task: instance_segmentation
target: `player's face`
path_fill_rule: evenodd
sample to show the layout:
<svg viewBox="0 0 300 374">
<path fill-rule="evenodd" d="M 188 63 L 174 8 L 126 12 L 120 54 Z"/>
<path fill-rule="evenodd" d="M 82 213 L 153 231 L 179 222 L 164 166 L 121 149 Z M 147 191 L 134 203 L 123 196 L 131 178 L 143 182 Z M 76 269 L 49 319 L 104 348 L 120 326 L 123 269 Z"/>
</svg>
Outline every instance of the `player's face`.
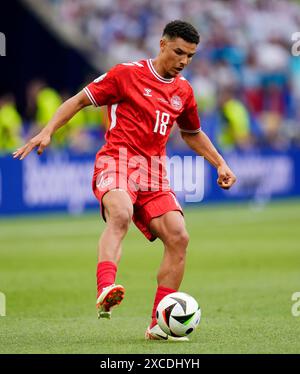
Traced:
<svg viewBox="0 0 300 374">
<path fill-rule="evenodd" d="M 175 77 L 177 75 L 191 62 L 192 58 L 196 52 L 197 44 L 187 42 L 181 38 L 171 39 L 167 39 L 163 38 L 160 43 L 162 61 L 164 70 L 167 76 L 171 77 Z"/>
</svg>

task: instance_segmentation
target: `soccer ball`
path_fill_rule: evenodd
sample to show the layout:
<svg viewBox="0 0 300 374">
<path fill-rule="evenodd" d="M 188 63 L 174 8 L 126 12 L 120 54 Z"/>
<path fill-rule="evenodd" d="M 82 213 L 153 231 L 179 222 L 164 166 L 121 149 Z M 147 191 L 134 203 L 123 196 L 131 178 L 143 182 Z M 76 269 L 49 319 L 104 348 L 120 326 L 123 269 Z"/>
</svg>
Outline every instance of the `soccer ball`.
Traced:
<svg viewBox="0 0 300 374">
<path fill-rule="evenodd" d="M 174 292 L 164 297 L 160 302 L 157 307 L 156 313 L 156 317 L 159 327 L 167 334 L 171 336 L 178 337 L 185 336 L 193 332 L 200 322 L 201 316 L 201 310 L 196 300 L 191 296 L 185 293 L 181 292 Z"/>
</svg>

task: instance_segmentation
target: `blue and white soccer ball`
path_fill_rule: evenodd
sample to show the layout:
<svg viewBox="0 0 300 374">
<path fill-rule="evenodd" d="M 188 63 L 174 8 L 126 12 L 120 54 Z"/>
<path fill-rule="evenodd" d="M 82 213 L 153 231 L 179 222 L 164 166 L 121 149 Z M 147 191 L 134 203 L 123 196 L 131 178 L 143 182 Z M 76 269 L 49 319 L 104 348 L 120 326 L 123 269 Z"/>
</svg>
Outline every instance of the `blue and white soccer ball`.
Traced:
<svg viewBox="0 0 300 374">
<path fill-rule="evenodd" d="M 157 307 L 156 313 L 156 317 L 158 324 L 163 331 L 167 334 L 174 337 L 180 337 L 188 335 L 192 333 L 196 328 L 199 324 L 201 319 L 201 310 L 196 300 L 191 296 L 185 293 L 181 292 L 174 292 L 164 297 L 160 302 Z"/>
</svg>

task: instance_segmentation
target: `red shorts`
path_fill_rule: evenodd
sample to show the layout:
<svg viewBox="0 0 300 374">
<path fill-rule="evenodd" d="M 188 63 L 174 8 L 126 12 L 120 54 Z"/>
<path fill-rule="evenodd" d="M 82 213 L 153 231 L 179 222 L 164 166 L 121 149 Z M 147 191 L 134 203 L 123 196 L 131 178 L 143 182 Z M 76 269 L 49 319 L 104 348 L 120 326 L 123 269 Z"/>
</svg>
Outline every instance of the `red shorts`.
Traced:
<svg viewBox="0 0 300 374">
<path fill-rule="evenodd" d="M 133 217 L 133 221 L 139 230 L 145 235 L 148 240 L 153 241 L 157 238 L 150 230 L 149 227 L 150 222 L 153 218 L 158 217 L 170 211 L 178 211 L 183 215 L 182 209 L 176 198 L 175 193 L 170 189 L 157 190 L 153 191 L 149 190 L 145 190 L 145 186 L 140 190 L 138 185 L 130 180 L 130 173 L 128 176 L 121 173 L 105 169 L 102 170 L 97 168 L 95 171 L 93 179 L 93 191 L 100 204 L 100 209 L 103 219 L 106 221 L 102 204 L 102 198 L 108 191 L 115 190 L 122 190 L 126 191 L 131 199 L 134 208 Z"/>
</svg>

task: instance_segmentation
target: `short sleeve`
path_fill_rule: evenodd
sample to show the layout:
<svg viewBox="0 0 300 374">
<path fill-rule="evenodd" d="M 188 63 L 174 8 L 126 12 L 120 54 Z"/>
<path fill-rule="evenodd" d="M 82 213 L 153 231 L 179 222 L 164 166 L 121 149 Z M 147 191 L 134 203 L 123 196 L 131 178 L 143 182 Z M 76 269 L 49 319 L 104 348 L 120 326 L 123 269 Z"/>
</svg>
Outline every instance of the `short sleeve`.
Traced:
<svg viewBox="0 0 300 374">
<path fill-rule="evenodd" d="M 119 102 L 123 99 L 122 94 L 121 84 L 120 80 L 121 74 L 119 66 L 117 65 L 108 72 L 102 75 L 89 84 L 84 88 L 84 91 L 94 106 L 112 105 Z"/>
<path fill-rule="evenodd" d="M 181 132 L 193 133 L 197 133 L 201 130 L 201 126 L 198 111 L 197 105 L 193 92 L 191 88 L 191 92 L 188 99 L 187 99 L 185 107 L 183 111 L 177 119 L 176 121 Z"/>
</svg>

